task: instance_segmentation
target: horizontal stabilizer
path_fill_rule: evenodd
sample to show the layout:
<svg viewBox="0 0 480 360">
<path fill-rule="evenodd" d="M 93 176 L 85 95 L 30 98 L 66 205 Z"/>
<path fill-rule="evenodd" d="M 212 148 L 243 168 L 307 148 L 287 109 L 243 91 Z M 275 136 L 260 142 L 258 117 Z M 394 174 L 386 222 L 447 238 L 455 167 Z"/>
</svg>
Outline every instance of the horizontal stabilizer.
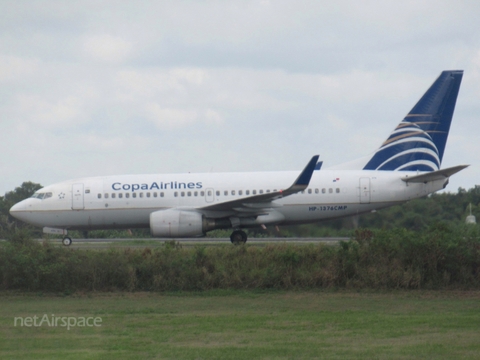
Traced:
<svg viewBox="0 0 480 360">
<path fill-rule="evenodd" d="M 460 165 L 453 167 L 439 170 L 412 176 L 407 176 L 400 179 L 406 182 L 417 183 L 424 183 L 432 181 L 447 179 L 452 175 L 464 169 L 470 165 Z"/>
</svg>

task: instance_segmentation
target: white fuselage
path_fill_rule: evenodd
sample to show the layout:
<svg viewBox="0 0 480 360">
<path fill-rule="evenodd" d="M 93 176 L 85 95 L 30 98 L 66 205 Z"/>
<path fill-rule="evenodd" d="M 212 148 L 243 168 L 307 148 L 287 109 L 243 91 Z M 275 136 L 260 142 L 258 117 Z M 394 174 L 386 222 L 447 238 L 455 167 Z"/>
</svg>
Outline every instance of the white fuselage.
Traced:
<svg viewBox="0 0 480 360">
<path fill-rule="evenodd" d="M 75 179 L 45 187 L 38 192 L 47 195 L 43 199 L 29 198 L 15 205 L 12 209 L 16 217 L 34 225 L 51 228 L 84 230 L 103 229 L 149 227 L 149 217 L 152 212 L 169 209 L 194 210 L 210 218 L 243 217 L 233 210 L 211 211 L 201 209 L 211 205 L 288 188 L 299 172 L 220 173 L 139 175 L 126 175 Z M 359 214 L 386 207 L 427 195 L 445 187 L 447 179 L 432 181 L 425 183 L 406 183 L 400 179 L 406 175 L 417 175 L 417 172 L 342 170 L 322 170 L 314 171 L 307 190 L 274 201 L 266 213 L 259 216 L 245 227 L 271 224 L 280 225 L 307 223 Z"/>
</svg>

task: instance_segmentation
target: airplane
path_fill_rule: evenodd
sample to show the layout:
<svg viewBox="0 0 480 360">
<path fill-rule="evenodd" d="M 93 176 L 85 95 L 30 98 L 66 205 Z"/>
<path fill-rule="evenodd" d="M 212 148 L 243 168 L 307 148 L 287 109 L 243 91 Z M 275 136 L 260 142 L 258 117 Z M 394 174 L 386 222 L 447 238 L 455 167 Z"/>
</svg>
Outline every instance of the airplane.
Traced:
<svg viewBox="0 0 480 360">
<path fill-rule="evenodd" d="M 200 237 L 215 229 L 233 229 L 230 239 L 235 245 L 247 242 L 246 228 L 310 223 L 367 213 L 425 196 L 446 187 L 451 176 L 470 165 L 462 165 L 441 169 L 441 163 L 463 74 L 463 70 L 443 71 L 422 97 L 382 144 L 371 156 L 324 170 L 317 154 L 313 156 L 302 171 L 209 173 L 126 175 L 80 178 L 49 185 L 35 192 L 32 197 L 15 204 L 9 211 L 12 216 L 27 223 L 41 227 L 45 233 L 63 235 L 63 245 L 69 246 L 73 240 L 67 236 L 69 230 L 79 230 L 149 228 L 152 236 L 158 238 Z"/>
</svg>

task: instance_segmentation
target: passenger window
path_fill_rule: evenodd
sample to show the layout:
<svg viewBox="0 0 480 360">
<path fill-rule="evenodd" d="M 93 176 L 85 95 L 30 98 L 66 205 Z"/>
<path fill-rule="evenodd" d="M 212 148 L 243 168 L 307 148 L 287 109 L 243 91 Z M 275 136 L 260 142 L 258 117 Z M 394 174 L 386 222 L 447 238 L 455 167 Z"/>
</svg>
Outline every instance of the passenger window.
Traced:
<svg viewBox="0 0 480 360">
<path fill-rule="evenodd" d="M 112 193 L 111 196 L 112 198 L 116 198 L 116 194 L 114 193 Z"/>
<path fill-rule="evenodd" d="M 106 192 L 104 196 L 106 200 L 107 199 L 109 198 L 109 194 L 107 193 Z"/>
<path fill-rule="evenodd" d="M 263 194 L 263 190 L 259 190 L 259 194 Z"/>
<path fill-rule="evenodd" d="M 187 191 L 187 196 L 191 197 L 192 193 L 189 191 L 188 193 Z"/>
<path fill-rule="evenodd" d="M 178 192 L 174 192 L 174 197 L 178 197 Z"/>
<path fill-rule="evenodd" d="M 207 195 L 210 196 L 212 196 L 212 191 L 208 190 L 210 191 L 207 191 Z"/>
<path fill-rule="evenodd" d="M 329 188 L 329 193 L 333 193 L 333 189 L 331 188 Z"/>
<path fill-rule="evenodd" d="M 252 193 L 254 195 L 256 195 L 257 191 L 256 193 L 256 190 L 253 190 Z"/>
<path fill-rule="evenodd" d="M 201 191 L 200 194 L 202 197 L 205 196 L 205 192 L 203 191 Z"/>
<path fill-rule="evenodd" d="M 86 189 L 85 192 L 85 194 L 90 194 L 90 189 Z"/>
<path fill-rule="evenodd" d="M 336 188 L 336 193 L 340 193 L 340 188 Z"/>
<path fill-rule="evenodd" d="M 270 193 L 270 190 L 266 190 L 266 193 Z"/>
<path fill-rule="evenodd" d="M 153 194 L 153 198 L 154 196 L 155 198 L 158 196 L 157 192 L 154 192 Z"/>
<path fill-rule="evenodd" d="M 216 196 L 220 196 L 220 191 L 217 190 L 216 192 Z"/>
<path fill-rule="evenodd" d="M 224 192 L 225 197 L 226 196 L 228 196 L 228 192 L 226 189 Z"/>
<path fill-rule="evenodd" d="M 231 195 L 235 195 L 235 190 L 232 190 L 231 193 Z"/>
<path fill-rule="evenodd" d="M 119 198 L 123 198 L 123 193 L 119 193 L 118 196 Z"/>
<path fill-rule="evenodd" d="M 143 198 L 144 193 L 143 192 L 138 195 L 140 196 L 138 197 Z"/>
<path fill-rule="evenodd" d="M 239 190 L 238 194 L 241 195 L 243 194 L 242 190 Z"/>
<path fill-rule="evenodd" d="M 185 192 L 182 191 L 181 193 L 181 197 L 184 197 L 185 196 Z"/>
<path fill-rule="evenodd" d="M 308 194 L 312 194 L 312 189 L 308 189 Z"/>
<path fill-rule="evenodd" d="M 164 197 L 164 193 L 162 191 L 160 194 L 160 197 Z"/>
<path fill-rule="evenodd" d="M 125 198 L 129 198 L 130 196 L 129 192 L 128 194 L 127 192 L 125 195 Z"/>
<path fill-rule="evenodd" d="M 97 195 L 98 199 L 101 199 L 102 197 L 102 195 L 100 193 Z"/>
<path fill-rule="evenodd" d="M 136 193 L 132 193 L 132 198 L 136 198 L 137 196 L 137 194 Z"/>
<path fill-rule="evenodd" d="M 315 194 L 319 194 L 319 189 L 315 189 Z"/>
<path fill-rule="evenodd" d="M 250 191 L 248 190 L 246 190 L 246 195 L 249 195 L 250 193 Z"/>
<path fill-rule="evenodd" d="M 151 196 L 151 195 L 148 191 L 146 194 L 147 199 L 148 198 L 152 197 Z"/>
<path fill-rule="evenodd" d="M 322 194 L 325 194 L 326 193 L 326 189 L 324 188 L 322 188 Z"/>
<path fill-rule="evenodd" d="M 198 191 L 195 191 L 194 194 L 195 197 L 199 196 L 198 195 Z"/>
</svg>

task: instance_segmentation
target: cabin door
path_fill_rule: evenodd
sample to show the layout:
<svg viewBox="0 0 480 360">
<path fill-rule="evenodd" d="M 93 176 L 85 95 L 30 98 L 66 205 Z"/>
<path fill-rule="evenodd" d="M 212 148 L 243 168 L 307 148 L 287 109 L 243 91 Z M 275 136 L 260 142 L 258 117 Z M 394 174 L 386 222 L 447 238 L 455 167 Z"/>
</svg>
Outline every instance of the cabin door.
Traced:
<svg viewBox="0 0 480 360">
<path fill-rule="evenodd" d="M 72 187 L 72 210 L 83 210 L 84 208 L 84 186 L 83 182 L 78 184 L 73 184 Z"/>
<path fill-rule="evenodd" d="M 359 197 L 360 195 L 360 203 L 366 204 L 370 203 L 371 199 L 371 187 L 370 178 L 360 178 L 360 189 L 359 187 L 360 192 Z"/>
</svg>

